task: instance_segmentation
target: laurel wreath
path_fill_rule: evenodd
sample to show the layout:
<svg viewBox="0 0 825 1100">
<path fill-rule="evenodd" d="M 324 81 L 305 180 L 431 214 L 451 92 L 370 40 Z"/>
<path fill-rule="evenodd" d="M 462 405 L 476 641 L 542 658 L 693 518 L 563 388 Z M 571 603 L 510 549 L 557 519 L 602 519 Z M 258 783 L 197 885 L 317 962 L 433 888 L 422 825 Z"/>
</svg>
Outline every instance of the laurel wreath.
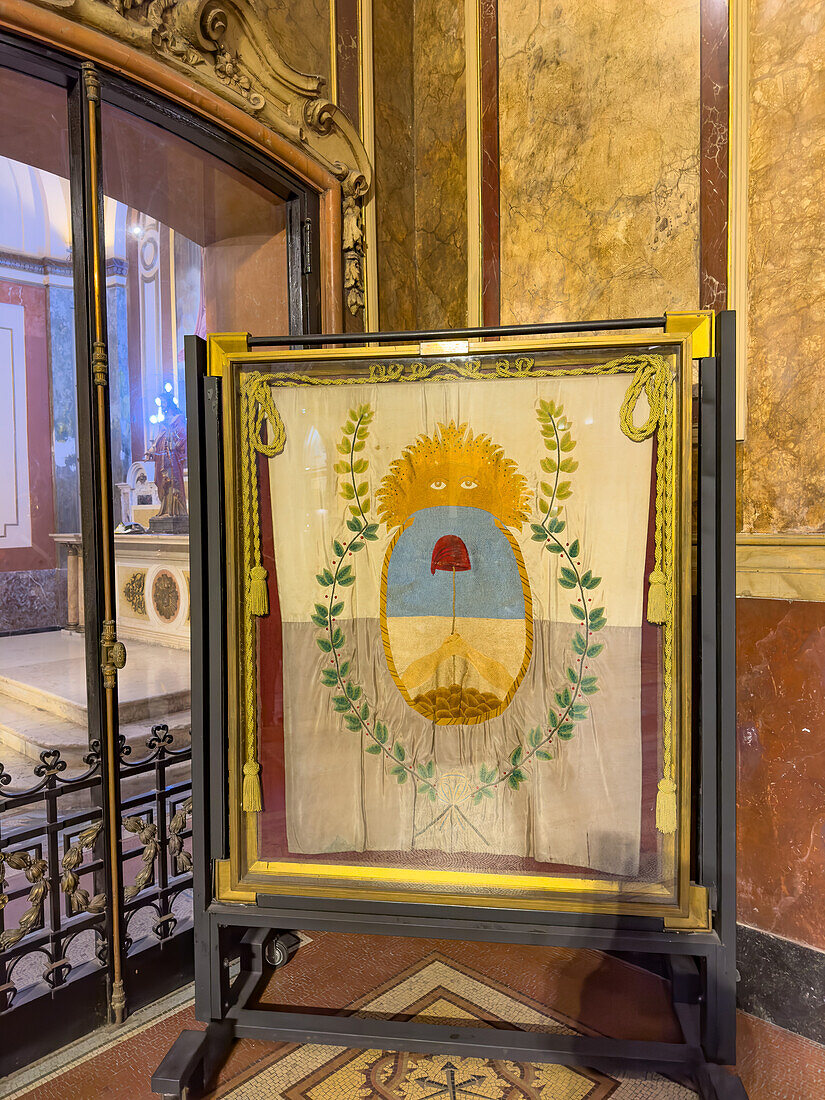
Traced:
<svg viewBox="0 0 825 1100">
<path fill-rule="evenodd" d="M 479 766 L 471 801 L 476 805 L 504 786 L 515 791 L 530 778 L 526 768 L 534 761 L 553 760 L 553 742 L 573 739 L 577 724 L 586 718 L 590 708 L 583 698 L 599 691 L 596 675 L 590 672 L 589 661 L 597 657 L 604 646 L 592 637 L 606 626 L 605 607 L 588 608 L 601 581 L 589 568 L 582 572 L 579 540 L 562 541 L 567 522 L 560 517 L 566 500 L 572 495 L 571 480 L 562 480 L 562 474 L 573 474 L 579 465 L 570 455 L 577 445 L 562 405 L 540 399 L 536 413 L 547 455 L 540 467 L 550 480 L 541 482 L 535 505 L 541 522 L 531 524 L 532 540 L 542 542 L 547 552 L 559 556 L 562 562 L 557 580 L 561 588 L 579 593 L 569 608 L 578 629 L 571 642 L 574 655 L 565 671 L 566 681 L 554 694 L 545 722 L 520 735 L 505 767 Z M 311 620 L 322 631 L 315 640 L 329 661 L 320 672 L 321 683 L 336 692 L 332 699 L 334 710 L 342 714 L 345 728 L 365 736 L 365 753 L 380 757 L 400 785 L 410 779 L 418 784 L 418 792 L 434 802 L 438 796 L 435 760 L 411 762 L 407 749 L 377 716 L 352 673 L 352 661 L 343 657 L 346 636 L 338 620 L 346 604 L 339 590 L 351 587 L 355 580 L 352 557 L 378 538 L 378 523 L 370 521 L 369 485 L 364 478 L 370 463 L 363 454 L 374 414 L 368 403 L 349 410 L 337 449 L 342 458 L 333 466 L 340 479 L 339 493 L 348 506 L 347 535 L 333 540 L 329 565 L 315 576 L 327 602 L 316 602 Z"/>
</svg>

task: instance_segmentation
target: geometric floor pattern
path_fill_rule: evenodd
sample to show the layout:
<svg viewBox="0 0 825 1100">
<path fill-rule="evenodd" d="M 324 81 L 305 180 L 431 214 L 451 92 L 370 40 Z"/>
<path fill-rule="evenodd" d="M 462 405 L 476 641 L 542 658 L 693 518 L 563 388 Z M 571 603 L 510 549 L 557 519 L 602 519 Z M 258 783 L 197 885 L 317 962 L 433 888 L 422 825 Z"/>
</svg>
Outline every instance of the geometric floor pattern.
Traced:
<svg viewBox="0 0 825 1100">
<path fill-rule="evenodd" d="M 287 966 L 272 974 L 260 1003 L 341 1015 L 413 1020 L 451 1025 L 674 1041 L 679 1037 L 666 982 L 650 972 L 598 952 L 495 944 L 482 944 L 312 932 Z M 234 1044 L 209 1100 L 587 1100 L 696 1100 L 694 1091 L 657 1074 L 611 1074 L 586 1069 L 449 1055 L 406 1054 L 307 1044 L 279 1044 L 243 1038 Z M 151 1100 L 150 1076 L 182 1029 L 204 1027 L 196 1020 L 191 1000 L 182 990 L 149 1016 L 132 1015 L 121 1029 L 107 1028 L 9 1081 L 0 1084 L 0 1097 L 20 1100 Z"/>
<path fill-rule="evenodd" d="M 225 1100 L 261 1100 L 278 1096 L 284 1100 L 343 1100 L 347 1098 L 394 1100 L 596 1100 L 612 1096 L 616 1100 L 679 1100 L 696 1097 L 692 1091 L 655 1074 L 624 1080 L 594 1071 L 543 1064 L 531 1064 L 450 1056 L 358 1051 L 340 1047 L 296 1045 L 282 1049 L 212 1094 Z M 434 952 L 369 996 L 360 1006 L 352 1005 L 354 1015 L 447 1024 L 570 1033 L 581 1033 L 581 1029 L 531 1002 L 525 996 Z"/>
</svg>

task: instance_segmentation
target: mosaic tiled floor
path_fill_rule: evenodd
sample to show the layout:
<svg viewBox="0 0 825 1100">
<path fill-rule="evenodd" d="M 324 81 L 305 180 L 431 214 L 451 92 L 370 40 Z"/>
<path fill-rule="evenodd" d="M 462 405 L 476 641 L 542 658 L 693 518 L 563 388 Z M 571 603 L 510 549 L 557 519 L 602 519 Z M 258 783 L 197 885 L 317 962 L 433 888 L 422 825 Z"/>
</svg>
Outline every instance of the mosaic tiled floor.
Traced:
<svg viewBox="0 0 825 1100">
<path fill-rule="evenodd" d="M 469 1025 L 669 1041 L 679 1039 L 666 984 L 654 975 L 616 959 L 589 951 L 313 933 L 286 968 L 274 973 L 261 999 L 263 1003 L 355 1014 Z M 622 1077 L 586 1070 L 459 1057 L 394 1054 L 309 1045 L 301 1046 L 242 1040 L 234 1044 L 211 1100 L 484 1100 L 690 1100 L 696 1095 L 690 1089 L 657 1075 Z M 149 1077 L 183 1028 L 200 1028 L 190 1003 L 179 996 L 151 1018 L 138 1014 L 119 1031 L 109 1030 L 62 1053 L 0 1093 L 11 1100 L 150 1100 Z"/>
<path fill-rule="evenodd" d="M 274 1053 L 213 1094 L 227 1100 L 259 1100 L 276 1097 L 286 1100 L 374 1100 L 558 1100 L 600 1100 L 609 1096 L 621 1100 L 679 1100 L 696 1096 L 692 1091 L 656 1075 L 623 1080 L 590 1070 L 443 1055 L 435 1056 L 385 1053 L 377 1050 L 361 1051 L 329 1046 L 289 1046 Z M 571 1021 L 536 1004 L 527 997 L 435 951 L 354 1007 L 357 1015 L 409 1019 L 460 1026 L 485 1024 L 495 1028 L 517 1027 L 546 1032 L 581 1033 L 582 1028 L 571 1026 Z"/>
</svg>

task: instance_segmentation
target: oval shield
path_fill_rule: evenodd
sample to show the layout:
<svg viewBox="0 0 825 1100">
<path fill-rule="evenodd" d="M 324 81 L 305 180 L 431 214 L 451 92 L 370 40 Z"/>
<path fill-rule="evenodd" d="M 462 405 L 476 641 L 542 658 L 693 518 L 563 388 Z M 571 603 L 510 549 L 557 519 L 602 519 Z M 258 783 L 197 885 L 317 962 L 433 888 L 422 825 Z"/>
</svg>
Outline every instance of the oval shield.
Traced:
<svg viewBox="0 0 825 1100">
<path fill-rule="evenodd" d="M 478 724 L 505 711 L 529 667 L 533 638 L 530 588 L 520 548 L 505 523 L 520 527 L 524 481 L 499 449 L 484 436 L 474 436 L 463 426 L 439 426 L 439 436 L 420 438 L 392 468 L 379 493 L 388 526 L 401 524 L 386 552 L 381 581 L 381 631 L 388 668 L 405 701 L 420 714 L 440 725 Z"/>
</svg>

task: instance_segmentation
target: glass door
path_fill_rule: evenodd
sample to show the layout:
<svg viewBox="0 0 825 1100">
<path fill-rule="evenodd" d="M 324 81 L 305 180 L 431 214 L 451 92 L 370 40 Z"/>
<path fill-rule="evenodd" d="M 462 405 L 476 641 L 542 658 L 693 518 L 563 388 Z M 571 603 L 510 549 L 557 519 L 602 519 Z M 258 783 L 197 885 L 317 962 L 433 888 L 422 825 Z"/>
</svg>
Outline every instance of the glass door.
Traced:
<svg viewBox="0 0 825 1100">
<path fill-rule="evenodd" d="M 92 66 L 0 37 L 0 450 L 0 860 L 0 1019 L 7 1039 L 0 1054 L 0 1074 L 11 1070 L 109 1020 L 115 1023 L 191 975 L 189 525 L 184 338 L 209 331 L 293 332 L 318 330 L 318 278 L 300 252 L 306 224 L 317 216 L 317 199 L 266 159 L 198 119 Z"/>
</svg>

